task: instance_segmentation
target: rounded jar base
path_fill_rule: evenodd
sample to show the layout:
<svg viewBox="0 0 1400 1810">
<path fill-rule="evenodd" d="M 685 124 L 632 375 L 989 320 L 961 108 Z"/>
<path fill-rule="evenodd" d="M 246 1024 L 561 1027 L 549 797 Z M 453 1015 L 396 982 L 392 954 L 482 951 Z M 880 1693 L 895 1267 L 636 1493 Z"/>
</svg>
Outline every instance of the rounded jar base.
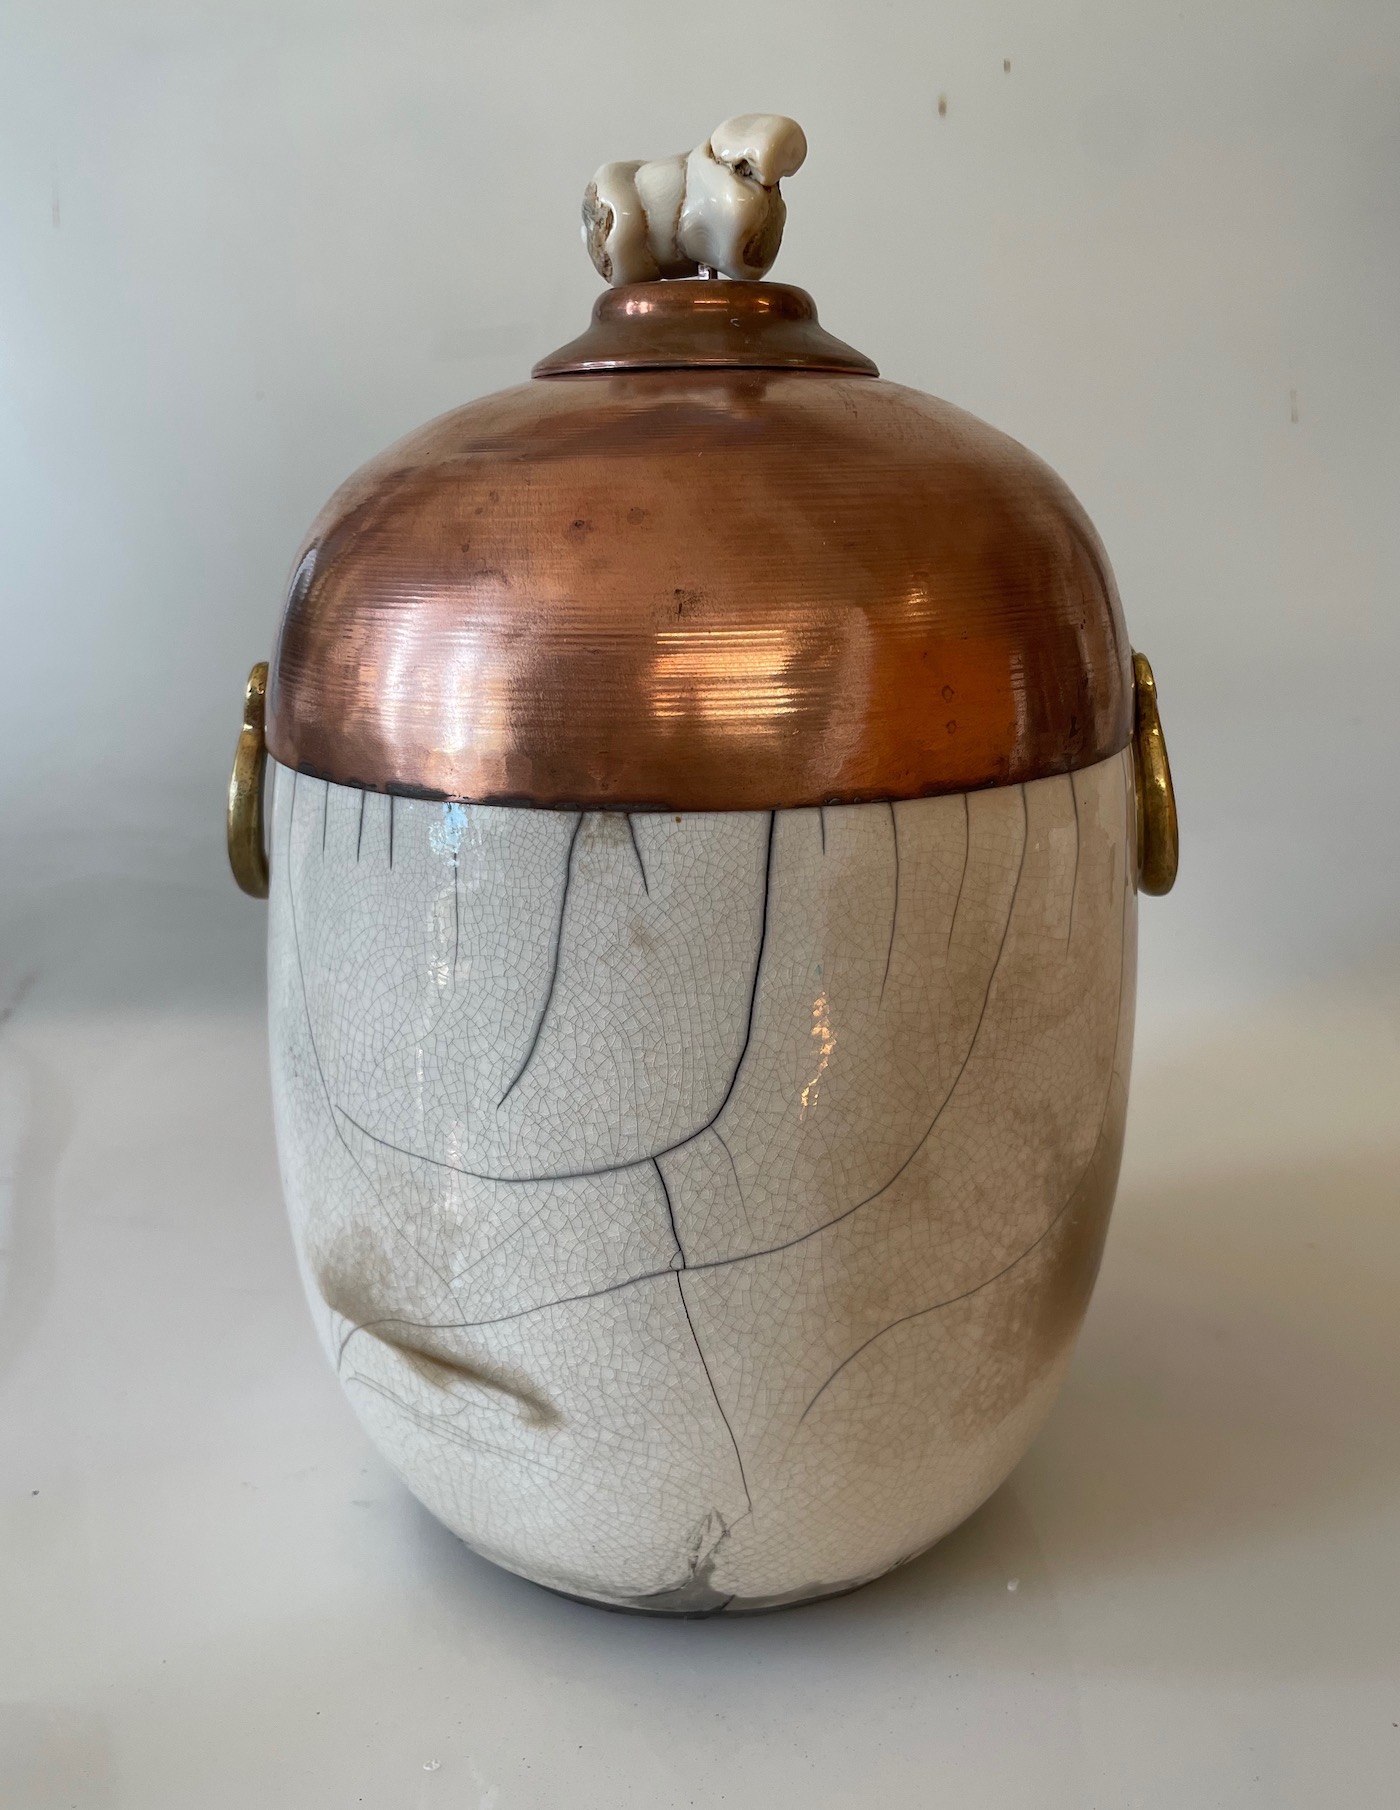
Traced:
<svg viewBox="0 0 1400 1810">
<path fill-rule="evenodd" d="M 689 1605 L 665 1602 L 665 1597 L 680 1598 L 686 1591 L 667 1592 L 660 1598 L 641 1598 L 628 1602 L 588 1596 L 542 1584 L 536 1586 L 560 1598 L 592 1608 L 625 1615 L 687 1620 L 711 1619 L 720 1616 L 756 1616 L 774 1614 L 785 1610 L 813 1606 L 852 1594 L 923 1555 L 920 1551 L 871 1576 L 833 1586 L 818 1586 L 773 1597 L 746 1598 L 710 1592 L 715 1600 L 701 1604 Z"/>
</svg>

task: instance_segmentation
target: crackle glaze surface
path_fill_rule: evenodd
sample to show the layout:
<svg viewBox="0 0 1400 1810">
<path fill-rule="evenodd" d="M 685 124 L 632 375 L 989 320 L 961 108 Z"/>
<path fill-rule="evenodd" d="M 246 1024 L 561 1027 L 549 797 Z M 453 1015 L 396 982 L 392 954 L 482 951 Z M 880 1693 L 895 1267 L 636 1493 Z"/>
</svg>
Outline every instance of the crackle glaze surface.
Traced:
<svg viewBox="0 0 1400 1810">
<path fill-rule="evenodd" d="M 272 833 L 271 1028 L 281 1164 L 308 1293 L 339 1376 L 373 1438 L 432 1512 L 491 1559 L 553 1587 L 619 1606 L 674 1611 L 757 1608 L 853 1586 L 913 1555 L 967 1516 L 1012 1468 L 1051 1405 L 1092 1287 L 1116 1180 L 1126 1103 L 1135 962 L 1131 765 L 1126 753 L 1074 774 L 965 795 L 768 814 L 576 814 L 405 801 L 277 771 Z"/>
</svg>

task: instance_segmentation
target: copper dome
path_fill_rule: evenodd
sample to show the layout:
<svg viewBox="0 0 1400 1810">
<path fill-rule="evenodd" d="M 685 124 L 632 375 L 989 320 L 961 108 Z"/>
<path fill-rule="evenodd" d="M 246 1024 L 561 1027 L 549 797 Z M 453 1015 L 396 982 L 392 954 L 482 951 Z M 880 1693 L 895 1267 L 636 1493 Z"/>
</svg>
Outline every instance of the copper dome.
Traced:
<svg viewBox="0 0 1400 1810">
<path fill-rule="evenodd" d="M 302 550 L 272 669 L 266 743 L 283 765 L 353 786 L 416 796 L 577 808 L 751 809 L 909 797 L 1011 783 L 1094 764 L 1126 746 L 1134 723 L 1131 657 L 1109 563 L 1088 518 L 1057 475 L 1020 445 L 951 405 L 878 378 L 869 360 L 824 332 L 805 293 L 780 284 L 695 281 L 622 287 L 602 296 L 590 332 L 539 365 L 533 381 L 455 410 L 404 439 L 352 477 L 323 509 Z"/>
</svg>

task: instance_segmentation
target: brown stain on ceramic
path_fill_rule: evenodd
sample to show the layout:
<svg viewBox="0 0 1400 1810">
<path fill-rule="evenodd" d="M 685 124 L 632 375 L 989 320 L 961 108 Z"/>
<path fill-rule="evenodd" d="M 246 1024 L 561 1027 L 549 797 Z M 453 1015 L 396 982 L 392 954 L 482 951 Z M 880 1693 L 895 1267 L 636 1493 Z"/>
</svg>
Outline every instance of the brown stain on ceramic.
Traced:
<svg viewBox="0 0 1400 1810">
<path fill-rule="evenodd" d="M 368 1338 L 401 1356 L 423 1381 L 446 1392 L 463 1383 L 507 1397 L 521 1409 L 525 1423 L 540 1429 L 559 1424 L 562 1418 L 554 1404 L 530 1383 L 502 1369 L 481 1364 L 449 1349 L 445 1329 L 425 1325 L 409 1314 L 394 1314 L 375 1288 L 375 1261 L 368 1253 L 349 1258 L 342 1252 L 338 1259 L 323 1261 L 314 1272 L 318 1289 L 327 1306 L 348 1322 L 353 1330 L 341 1340 L 342 1371 L 346 1352 L 352 1351 L 354 1338 Z"/>
<path fill-rule="evenodd" d="M 1002 1423 L 1028 1396 L 1039 1378 L 1063 1360 L 1077 1336 L 1096 1280 L 1106 1239 L 1121 1158 L 1126 1110 L 1126 1090 L 1115 1076 L 1105 1125 L 1085 1172 L 1051 1227 L 1017 1265 L 985 1290 L 974 1311 L 979 1358 L 956 1397 L 948 1404 L 948 1418 L 958 1436 L 976 1435 Z"/>
</svg>

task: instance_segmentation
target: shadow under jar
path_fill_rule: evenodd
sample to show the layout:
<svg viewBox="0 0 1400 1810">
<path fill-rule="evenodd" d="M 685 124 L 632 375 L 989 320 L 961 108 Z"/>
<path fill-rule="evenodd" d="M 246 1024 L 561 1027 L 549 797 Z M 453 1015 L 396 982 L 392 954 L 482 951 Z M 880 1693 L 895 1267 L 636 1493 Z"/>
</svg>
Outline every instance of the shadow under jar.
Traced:
<svg viewBox="0 0 1400 1810">
<path fill-rule="evenodd" d="M 850 1589 L 913 1556 L 965 1518 L 1016 1464 L 1055 1398 L 1094 1282 L 1120 1162 L 1131 1045 L 1137 891 L 1170 885 L 1176 832 L 1149 668 L 1131 655 L 1107 558 L 1064 484 L 1026 450 L 951 406 L 878 379 L 870 362 L 824 333 L 802 290 L 721 280 L 623 285 L 601 297 L 592 328 L 519 387 L 443 416 L 352 477 L 314 524 L 297 567 L 268 690 L 271 1029 L 279 1150 L 308 1295 L 339 1377 L 376 1444 L 434 1514 L 490 1559 L 554 1589 L 615 1607 L 677 1615 L 764 1609 Z M 252 688 L 234 860 L 258 890 L 261 694 Z"/>
</svg>

